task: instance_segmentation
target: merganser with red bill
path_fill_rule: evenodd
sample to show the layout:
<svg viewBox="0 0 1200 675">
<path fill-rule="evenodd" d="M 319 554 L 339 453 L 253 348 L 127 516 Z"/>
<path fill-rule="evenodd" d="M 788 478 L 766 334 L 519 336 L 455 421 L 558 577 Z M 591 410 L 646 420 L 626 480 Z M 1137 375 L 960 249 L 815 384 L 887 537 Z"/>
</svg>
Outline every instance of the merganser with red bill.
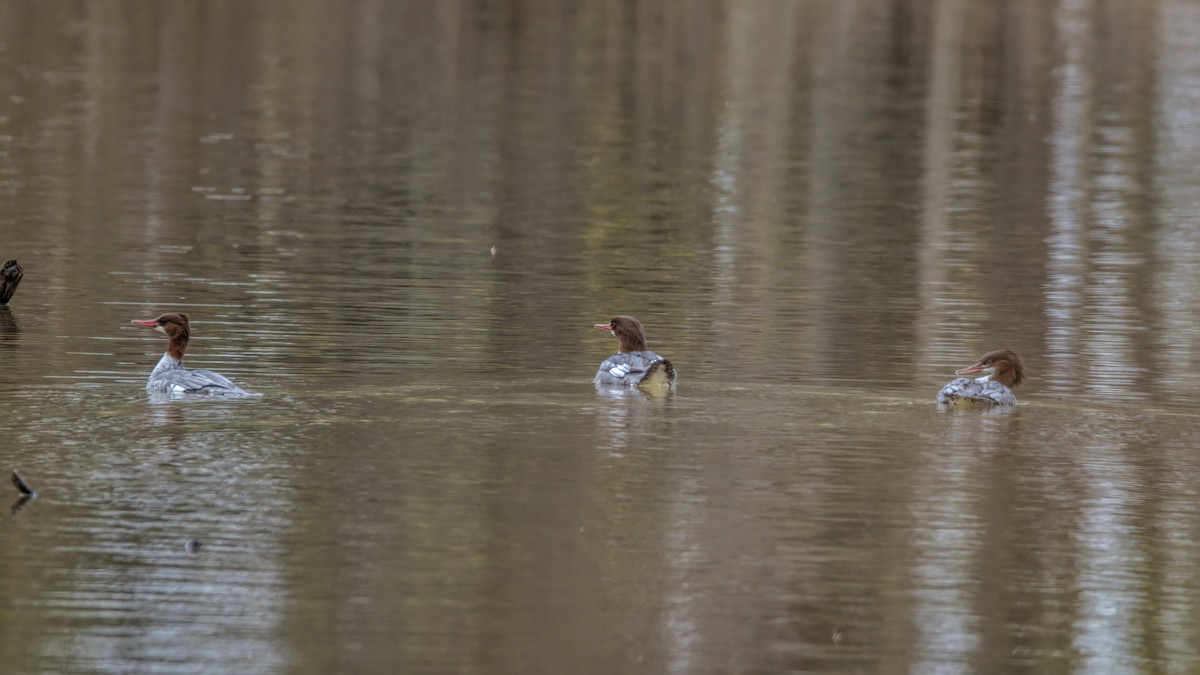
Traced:
<svg viewBox="0 0 1200 675">
<path fill-rule="evenodd" d="M 1019 356 L 1010 350 L 994 350 L 982 356 L 977 363 L 965 368 L 955 371 L 955 375 L 963 375 L 983 373 L 983 377 L 975 379 L 964 377 L 957 378 L 946 385 L 938 394 L 937 399 L 938 404 L 954 405 L 962 402 L 987 406 L 1002 406 L 1017 405 L 1017 400 L 1011 389 L 1019 385 L 1024 379 L 1024 366 Z"/>
<path fill-rule="evenodd" d="M 629 316 L 618 316 L 606 324 L 595 324 L 594 328 L 607 331 L 619 339 L 618 353 L 605 360 L 600 366 L 594 380 L 596 384 L 631 386 L 632 385 L 669 385 L 675 381 L 676 373 L 670 361 L 647 349 L 644 329 L 638 320 Z"/>
<path fill-rule="evenodd" d="M 151 373 L 147 382 L 147 390 L 152 393 L 172 393 L 218 395 L 259 396 L 242 389 L 225 377 L 212 371 L 202 369 L 190 370 L 183 367 L 182 361 L 190 336 L 189 321 L 185 314 L 178 313 L 165 313 L 151 320 L 132 320 L 131 324 L 153 328 L 168 337 L 167 350 Z"/>
</svg>

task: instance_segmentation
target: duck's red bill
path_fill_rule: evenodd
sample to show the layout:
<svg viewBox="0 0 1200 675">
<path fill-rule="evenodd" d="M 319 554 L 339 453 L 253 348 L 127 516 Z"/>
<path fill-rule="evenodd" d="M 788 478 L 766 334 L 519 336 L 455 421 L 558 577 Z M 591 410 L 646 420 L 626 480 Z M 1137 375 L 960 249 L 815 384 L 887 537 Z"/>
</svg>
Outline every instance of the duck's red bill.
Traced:
<svg viewBox="0 0 1200 675">
<path fill-rule="evenodd" d="M 977 363 L 973 365 L 966 368 L 960 369 L 955 371 L 955 375 L 963 375 L 983 372 L 984 369 L 981 363 Z"/>
<path fill-rule="evenodd" d="M 131 320 L 131 324 L 149 327 L 157 326 L 157 320 Z"/>
<path fill-rule="evenodd" d="M 594 328 L 609 331 L 613 330 L 611 323 L 609 324 L 594 324 Z"/>
</svg>

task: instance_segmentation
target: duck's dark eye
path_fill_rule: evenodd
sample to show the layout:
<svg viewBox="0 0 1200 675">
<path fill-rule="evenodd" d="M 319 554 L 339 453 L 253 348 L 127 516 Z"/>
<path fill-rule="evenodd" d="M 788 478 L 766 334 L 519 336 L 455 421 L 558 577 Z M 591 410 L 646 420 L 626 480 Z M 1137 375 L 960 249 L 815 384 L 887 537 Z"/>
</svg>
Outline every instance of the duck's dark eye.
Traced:
<svg viewBox="0 0 1200 675">
<path fill-rule="evenodd" d="M 168 319 L 162 318 L 161 318 L 156 322 L 160 325 L 164 325 L 168 323 Z"/>
</svg>

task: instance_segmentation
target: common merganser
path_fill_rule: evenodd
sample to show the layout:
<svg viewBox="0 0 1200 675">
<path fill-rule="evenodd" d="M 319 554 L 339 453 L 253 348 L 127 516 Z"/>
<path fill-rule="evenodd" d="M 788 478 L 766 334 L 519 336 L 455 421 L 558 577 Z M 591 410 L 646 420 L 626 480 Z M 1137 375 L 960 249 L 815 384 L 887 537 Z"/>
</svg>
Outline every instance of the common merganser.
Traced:
<svg viewBox="0 0 1200 675">
<path fill-rule="evenodd" d="M 670 361 L 647 349 L 644 331 L 641 323 L 635 318 L 628 316 L 618 316 L 606 324 L 594 324 L 594 328 L 608 331 L 620 340 L 618 353 L 605 360 L 600 366 L 594 380 L 596 384 L 617 385 L 665 385 L 675 382 L 676 373 Z"/>
<path fill-rule="evenodd" d="M 181 364 L 190 336 L 188 318 L 183 313 L 165 313 L 152 320 L 132 320 L 131 324 L 153 328 L 169 337 L 168 346 L 166 352 L 150 374 L 146 388 L 151 393 L 176 393 L 253 396 L 259 395 L 242 389 L 220 374 L 204 369 L 188 370 Z"/>
<path fill-rule="evenodd" d="M 1017 401 L 1011 389 L 1019 385 L 1024 379 L 1024 366 L 1019 356 L 1010 350 L 996 350 L 984 354 L 974 365 L 954 371 L 957 376 L 984 372 L 984 376 L 977 379 L 962 377 L 956 379 L 944 386 L 937 396 L 937 402 L 941 404 L 954 405 L 960 402 L 965 402 L 989 406 L 998 406 L 1016 405 Z"/>
</svg>

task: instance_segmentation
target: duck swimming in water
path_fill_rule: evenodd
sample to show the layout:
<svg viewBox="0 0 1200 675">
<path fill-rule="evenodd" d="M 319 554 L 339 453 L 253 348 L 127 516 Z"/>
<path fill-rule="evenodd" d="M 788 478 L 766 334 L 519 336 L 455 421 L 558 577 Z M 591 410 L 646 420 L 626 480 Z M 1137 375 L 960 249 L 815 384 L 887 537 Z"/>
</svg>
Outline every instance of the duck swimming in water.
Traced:
<svg viewBox="0 0 1200 675">
<path fill-rule="evenodd" d="M 185 314 L 177 313 L 165 313 L 151 320 L 132 320 L 131 324 L 153 328 L 168 337 L 167 350 L 149 376 L 146 388 L 150 393 L 176 393 L 220 395 L 258 396 L 240 388 L 224 376 L 209 370 L 198 369 L 190 370 L 183 367 L 182 361 L 190 336 L 189 321 Z"/>
<path fill-rule="evenodd" d="M 957 378 L 944 386 L 937 396 L 938 404 L 953 405 L 962 402 L 988 406 L 1003 406 L 1016 405 L 1017 401 L 1011 389 L 1019 385 L 1024 379 L 1024 367 L 1020 357 L 1014 352 L 1006 349 L 992 351 L 985 354 L 974 365 L 955 371 L 956 375 L 984 373 L 983 377 L 975 379 L 964 377 Z"/>
<path fill-rule="evenodd" d="M 595 328 L 607 331 L 619 339 L 618 353 L 608 358 L 600 366 L 593 381 L 597 384 L 630 386 L 635 385 L 671 384 L 676 380 L 676 373 L 670 361 L 647 349 L 645 335 L 642 325 L 637 319 L 630 316 L 618 316 L 606 324 L 594 324 Z"/>
</svg>

